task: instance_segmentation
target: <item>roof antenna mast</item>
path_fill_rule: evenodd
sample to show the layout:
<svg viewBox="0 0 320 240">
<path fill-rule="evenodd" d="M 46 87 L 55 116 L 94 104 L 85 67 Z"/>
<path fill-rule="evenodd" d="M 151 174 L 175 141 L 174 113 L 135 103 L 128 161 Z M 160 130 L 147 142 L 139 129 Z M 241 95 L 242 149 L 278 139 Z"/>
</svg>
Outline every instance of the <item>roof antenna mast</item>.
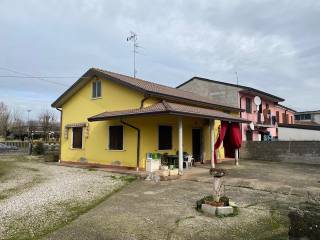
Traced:
<svg viewBox="0 0 320 240">
<path fill-rule="evenodd" d="M 237 81 L 237 85 L 239 85 L 239 83 L 238 74 L 236 70 L 235 73 Z"/>
<path fill-rule="evenodd" d="M 131 30 L 129 38 L 128 36 L 127 39 L 127 41 L 132 41 L 133 43 L 133 75 L 135 79 L 136 77 L 136 72 L 137 74 L 136 67 L 136 59 L 137 49 L 139 46 L 137 42 L 138 38 L 136 33 L 132 31 Z"/>
</svg>

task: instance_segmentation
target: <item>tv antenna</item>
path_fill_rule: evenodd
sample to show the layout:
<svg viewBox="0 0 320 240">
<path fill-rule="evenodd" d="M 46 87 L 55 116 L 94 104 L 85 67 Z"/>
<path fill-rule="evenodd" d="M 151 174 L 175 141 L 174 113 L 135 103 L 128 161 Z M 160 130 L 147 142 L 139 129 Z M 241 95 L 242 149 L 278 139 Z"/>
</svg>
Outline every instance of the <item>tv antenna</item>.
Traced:
<svg viewBox="0 0 320 240">
<path fill-rule="evenodd" d="M 137 49 L 139 46 L 137 42 L 137 40 L 138 38 L 136 33 L 132 31 L 131 30 L 130 35 L 126 40 L 128 41 L 132 41 L 133 43 L 133 75 L 135 79 L 136 77 L 136 72 L 137 74 L 136 67 L 136 59 Z"/>
<path fill-rule="evenodd" d="M 238 74 L 236 70 L 235 73 L 237 81 L 237 85 L 239 85 L 239 83 Z"/>
</svg>

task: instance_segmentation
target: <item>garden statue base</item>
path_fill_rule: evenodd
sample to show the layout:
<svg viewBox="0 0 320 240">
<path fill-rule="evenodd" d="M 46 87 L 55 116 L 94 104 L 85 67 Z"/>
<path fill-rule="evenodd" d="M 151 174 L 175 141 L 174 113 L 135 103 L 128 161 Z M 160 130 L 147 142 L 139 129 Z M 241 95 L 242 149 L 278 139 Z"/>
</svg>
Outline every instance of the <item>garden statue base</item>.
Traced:
<svg viewBox="0 0 320 240">
<path fill-rule="evenodd" d="M 234 212 L 234 210 L 232 206 L 213 206 L 209 204 L 202 204 L 201 208 L 203 212 L 207 215 L 212 217 L 217 216 L 225 216 L 232 215 Z"/>
</svg>

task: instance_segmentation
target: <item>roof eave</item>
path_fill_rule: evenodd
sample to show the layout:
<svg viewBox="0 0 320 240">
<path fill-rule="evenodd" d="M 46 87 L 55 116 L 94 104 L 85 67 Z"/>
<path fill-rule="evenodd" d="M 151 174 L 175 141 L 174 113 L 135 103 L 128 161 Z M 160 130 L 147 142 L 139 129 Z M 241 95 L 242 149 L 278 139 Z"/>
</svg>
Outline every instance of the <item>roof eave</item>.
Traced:
<svg viewBox="0 0 320 240">
<path fill-rule="evenodd" d="M 95 117 L 95 116 L 88 118 L 88 121 L 91 122 L 101 121 L 117 119 L 126 118 L 130 118 L 142 116 L 159 115 L 167 114 L 171 115 L 182 116 L 195 117 L 207 119 L 213 119 L 218 120 L 235 122 L 242 123 L 249 123 L 250 121 L 243 119 L 230 118 L 226 117 L 212 116 L 200 114 L 182 112 L 170 110 L 170 111 L 151 112 L 147 113 L 127 114 L 125 114 L 117 116 L 109 116 Z"/>
<path fill-rule="evenodd" d="M 61 108 L 64 103 L 68 100 L 68 94 L 72 95 L 73 91 L 75 91 L 85 85 L 91 77 L 107 78 L 112 81 L 136 90 L 145 94 L 156 97 L 169 99 L 171 100 L 188 102 L 188 103 L 199 106 L 203 106 L 211 108 L 215 108 L 223 110 L 239 112 L 243 111 L 243 109 L 227 106 L 211 103 L 200 101 L 196 101 L 181 97 L 177 97 L 170 95 L 165 94 L 152 91 L 148 91 L 142 88 L 130 83 L 123 81 L 108 74 L 100 71 L 94 68 L 91 68 L 83 75 L 54 102 L 50 105 L 54 108 Z"/>
<path fill-rule="evenodd" d="M 196 101 L 188 99 L 189 98 L 176 97 L 169 95 L 153 92 L 148 91 L 146 93 L 154 97 L 164 98 L 170 100 L 174 100 L 178 102 L 181 102 L 183 99 L 183 103 L 187 103 L 198 106 L 207 107 L 222 110 L 232 111 L 235 112 L 241 112 L 245 111 L 244 109 L 221 105 L 217 104 L 209 103 L 201 101 Z M 196 103 L 198 104 L 195 104 Z"/>
</svg>

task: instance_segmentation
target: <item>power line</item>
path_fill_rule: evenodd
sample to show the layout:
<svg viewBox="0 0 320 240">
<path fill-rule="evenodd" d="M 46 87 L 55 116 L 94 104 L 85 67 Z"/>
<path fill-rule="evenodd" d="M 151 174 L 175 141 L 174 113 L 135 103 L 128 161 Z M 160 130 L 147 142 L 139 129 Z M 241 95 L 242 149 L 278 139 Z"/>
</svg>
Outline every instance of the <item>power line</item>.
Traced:
<svg viewBox="0 0 320 240">
<path fill-rule="evenodd" d="M 0 77 L 5 78 L 40 78 L 38 79 L 45 78 L 45 79 L 52 78 L 62 78 L 60 79 L 67 78 L 77 78 L 77 76 L 29 76 L 31 77 L 27 76 L 11 75 L 0 75 Z M 83 78 L 88 78 L 86 77 L 80 77 Z"/>
<path fill-rule="evenodd" d="M 69 85 L 67 85 L 62 83 L 49 80 L 45 79 L 43 78 L 45 77 L 36 77 L 26 73 L 21 72 L 11 69 L 4 67 L 0 67 L 0 69 L 14 73 L 20 74 L 24 76 L 1 76 L 0 77 L 6 78 L 4 77 L 8 78 L 9 77 L 22 78 L 32 78 L 44 81 L 45 82 L 57 85 L 64 86 L 64 87 Z"/>
</svg>

